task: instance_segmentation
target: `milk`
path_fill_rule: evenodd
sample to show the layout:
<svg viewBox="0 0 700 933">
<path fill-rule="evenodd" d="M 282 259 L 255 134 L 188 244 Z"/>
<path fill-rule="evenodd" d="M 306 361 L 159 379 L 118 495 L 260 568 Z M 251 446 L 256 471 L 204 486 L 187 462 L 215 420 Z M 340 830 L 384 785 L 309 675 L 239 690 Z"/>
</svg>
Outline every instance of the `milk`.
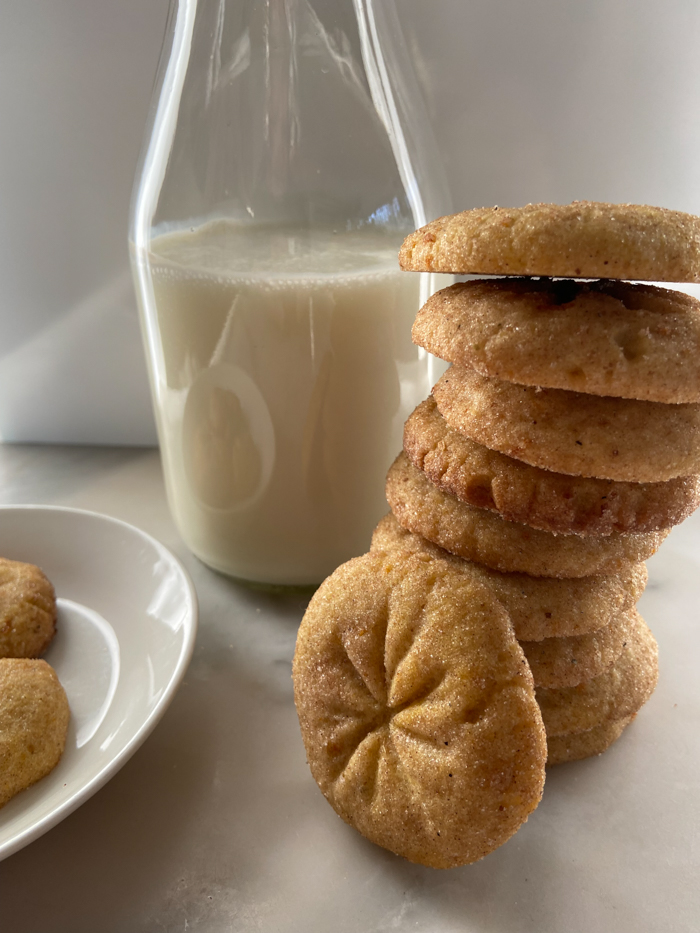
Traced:
<svg viewBox="0 0 700 933">
<path fill-rule="evenodd" d="M 428 355 L 411 343 L 410 331 L 419 303 L 419 276 L 398 272 L 396 254 L 400 239 L 370 227 L 350 233 L 331 228 L 311 233 L 275 227 L 253 229 L 219 220 L 154 237 L 148 258 L 136 257 L 150 271 L 151 293 L 144 303 L 143 318 L 151 359 L 151 374 L 167 490 L 173 514 L 185 542 L 206 564 L 235 577 L 266 583 L 301 585 L 318 583 L 342 562 L 368 549 L 373 527 L 387 508 L 384 496 L 385 472 L 402 445 L 402 423 L 431 387 Z"/>
</svg>

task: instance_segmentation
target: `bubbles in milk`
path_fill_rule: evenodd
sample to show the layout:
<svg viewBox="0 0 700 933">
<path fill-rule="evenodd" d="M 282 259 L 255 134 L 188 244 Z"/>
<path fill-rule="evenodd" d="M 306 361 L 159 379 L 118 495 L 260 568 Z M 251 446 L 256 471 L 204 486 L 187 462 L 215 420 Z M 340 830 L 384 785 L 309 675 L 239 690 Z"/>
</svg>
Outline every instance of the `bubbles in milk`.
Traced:
<svg viewBox="0 0 700 933">
<path fill-rule="evenodd" d="M 430 389 L 426 354 L 411 343 L 410 329 L 418 307 L 418 276 L 399 272 L 396 256 L 398 241 L 377 230 L 301 233 L 274 227 L 248 229 L 226 221 L 214 221 L 195 229 L 163 234 L 153 240 L 149 259 L 161 351 L 153 375 L 166 482 L 172 509 L 185 542 L 208 564 L 231 575 L 264 583 L 317 584 L 341 562 L 368 549 L 372 528 L 387 509 L 383 493 L 386 470 L 401 447 L 403 420 Z"/>
</svg>

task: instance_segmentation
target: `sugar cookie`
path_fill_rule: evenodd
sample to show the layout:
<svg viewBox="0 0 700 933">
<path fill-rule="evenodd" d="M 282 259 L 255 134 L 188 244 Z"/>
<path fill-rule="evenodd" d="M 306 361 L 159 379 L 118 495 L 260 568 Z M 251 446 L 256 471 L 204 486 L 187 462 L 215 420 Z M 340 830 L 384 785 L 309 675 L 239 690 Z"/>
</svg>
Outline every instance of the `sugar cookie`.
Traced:
<svg viewBox="0 0 700 933">
<path fill-rule="evenodd" d="M 70 713 L 65 693 L 53 669 L 44 660 L 16 659 L 0 659 L 0 807 L 20 791 L 33 784 L 51 771 L 59 760 L 64 750 Z"/>
<path fill-rule="evenodd" d="M 700 219 L 689 214 L 651 206 L 578 201 L 565 205 L 539 203 L 517 208 L 479 208 L 438 218 L 406 237 L 399 253 L 400 267 L 405 270 L 434 272 L 586 278 L 604 278 L 675 282 L 700 282 Z"/>
<path fill-rule="evenodd" d="M 541 468 L 561 473 L 631 482 L 654 483 L 700 472 L 700 404 L 667 405 L 661 403 L 603 397 L 554 389 L 537 389 L 482 376 L 472 369 L 454 364 L 433 387 L 433 394 L 440 412 L 449 426 L 489 448 Z"/>
<path fill-rule="evenodd" d="M 625 729 L 635 718 L 636 714 L 617 720 L 612 720 L 604 723 L 587 731 L 567 734 L 548 738 L 548 750 L 547 767 L 567 762 L 579 760 L 601 754 L 609 748 L 621 735 Z"/>
<path fill-rule="evenodd" d="M 417 470 L 402 452 L 390 469 L 387 477 L 386 494 L 391 510 L 401 525 L 453 553 L 503 572 L 520 572 L 536 576 L 559 577 L 586 577 L 598 574 L 613 574 L 629 569 L 629 564 L 645 560 L 655 552 L 668 533 L 664 531 L 624 535 L 614 533 L 604 538 L 582 537 L 575 535 L 556 535 L 521 524 L 505 521 L 488 510 L 475 508 L 434 486 L 421 471 Z"/>
<path fill-rule="evenodd" d="M 521 645 L 530 666 L 536 686 L 553 688 L 577 685 L 602 673 L 616 661 L 630 637 L 637 618 L 636 609 L 630 607 L 601 628 L 585 635 L 565 637 L 555 637 L 537 641 L 521 641 Z"/>
<path fill-rule="evenodd" d="M 449 426 L 438 410 L 434 398 L 430 397 L 419 405 L 406 422 L 404 432 L 404 450 L 415 467 L 423 471 L 433 484 L 471 505 L 496 511 L 506 520 L 525 523 L 544 531 L 602 536 L 615 532 L 638 533 L 670 527 L 682 521 L 695 510 L 700 502 L 700 474 L 677 478 L 661 483 L 626 483 L 602 479 L 578 477 L 535 467 L 479 444 Z"/>
<path fill-rule="evenodd" d="M 442 869 L 479 860 L 510 837 L 538 804 L 543 788 L 546 741 L 529 670 L 505 612 L 490 590 L 445 561 L 399 551 L 364 555 L 341 566 L 321 586 L 312 599 L 299 630 L 293 668 L 295 699 L 307 756 L 314 778 L 337 813 L 372 841 L 411 860 Z"/>
<path fill-rule="evenodd" d="M 47 648 L 55 633 L 56 613 L 55 595 L 53 586 L 40 569 L 34 565 L 0 558 L 0 658 L 38 657 Z"/>
<path fill-rule="evenodd" d="M 618 720 L 635 714 L 648 699 L 656 686 L 658 674 L 658 649 L 655 639 L 639 614 L 621 655 L 609 669 L 590 680 L 573 687 L 553 688 L 538 687 L 536 692 L 548 737 L 586 731 L 611 720 Z"/>
<path fill-rule="evenodd" d="M 646 585 L 647 571 L 644 563 L 630 564 L 622 573 L 565 579 L 535 577 L 522 573 L 501 573 L 485 566 L 453 555 L 419 535 L 404 529 L 390 512 L 379 523 L 372 537 L 372 550 L 389 550 L 397 548 L 450 560 L 459 568 L 466 569 L 491 588 L 509 613 L 517 639 L 531 643 L 557 637 L 583 636 L 598 631 L 638 601 Z"/>
<path fill-rule="evenodd" d="M 498 279 L 462 282 L 435 293 L 419 311 L 412 332 L 414 342 L 447 361 L 471 366 L 482 374 L 510 382 L 596 394 L 669 403 L 700 402 L 700 301 L 682 292 L 645 285 L 608 281 L 587 283 L 564 280 Z"/>
</svg>

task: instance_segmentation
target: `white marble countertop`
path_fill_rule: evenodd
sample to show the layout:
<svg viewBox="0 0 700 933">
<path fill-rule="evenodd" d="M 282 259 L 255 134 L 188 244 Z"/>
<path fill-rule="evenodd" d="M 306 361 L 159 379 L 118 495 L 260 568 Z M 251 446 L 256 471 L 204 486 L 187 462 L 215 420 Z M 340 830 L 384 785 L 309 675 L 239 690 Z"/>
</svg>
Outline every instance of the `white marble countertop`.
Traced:
<svg viewBox="0 0 700 933">
<path fill-rule="evenodd" d="M 290 674 L 295 632 L 306 603 L 302 597 L 275 597 L 243 588 L 207 569 L 186 551 L 167 512 L 156 450 L 0 446 L 0 502 L 68 505 L 105 512 L 135 524 L 160 539 L 181 558 L 194 578 L 200 602 L 200 630 L 191 667 L 171 707 L 146 744 L 100 792 L 46 835 L 0 864 L 0 927 L 8 933 L 146 933 L 153 931 L 345 933 L 403 930 L 440 933 L 684 933 L 700 929 L 700 523 L 700 514 L 676 529 L 649 564 L 650 582 L 639 607 L 659 640 L 661 675 L 656 693 L 621 740 L 601 758 L 563 766 L 548 773 L 543 801 L 526 825 L 505 846 L 475 865 L 445 873 L 409 864 L 363 840 L 331 811 L 308 773 L 294 710 Z"/>
</svg>

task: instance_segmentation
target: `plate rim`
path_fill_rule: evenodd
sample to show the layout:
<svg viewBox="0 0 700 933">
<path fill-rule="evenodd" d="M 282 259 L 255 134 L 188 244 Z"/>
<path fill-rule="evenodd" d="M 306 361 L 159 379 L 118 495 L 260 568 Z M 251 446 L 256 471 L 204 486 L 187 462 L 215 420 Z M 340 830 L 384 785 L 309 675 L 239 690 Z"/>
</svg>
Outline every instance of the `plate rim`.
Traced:
<svg viewBox="0 0 700 933">
<path fill-rule="evenodd" d="M 92 510 L 63 506 L 28 503 L 30 504 L 0 504 L 0 514 L 11 512 L 37 512 L 68 513 L 102 521 L 118 526 L 138 535 L 158 550 L 164 551 L 181 573 L 189 598 L 190 608 L 184 628 L 183 641 L 174 671 L 161 695 L 153 708 L 136 731 L 117 754 L 108 761 L 90 780 L 83 784 L 68 799 L 42 818 L 0 845 L 0 861 L 14 854 L 50 830 L 84 803 L 106 784 L 136 752 L 152 732 L 172 701 L 187 670 L 193 654 L 199 619 L 199 611 L 197 593 L 190 574 L 180 559 L 165 545 L 152 535 L 137 526 L 116 517 Z"/>
</svg>

